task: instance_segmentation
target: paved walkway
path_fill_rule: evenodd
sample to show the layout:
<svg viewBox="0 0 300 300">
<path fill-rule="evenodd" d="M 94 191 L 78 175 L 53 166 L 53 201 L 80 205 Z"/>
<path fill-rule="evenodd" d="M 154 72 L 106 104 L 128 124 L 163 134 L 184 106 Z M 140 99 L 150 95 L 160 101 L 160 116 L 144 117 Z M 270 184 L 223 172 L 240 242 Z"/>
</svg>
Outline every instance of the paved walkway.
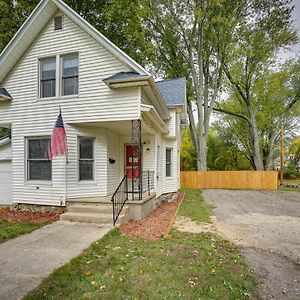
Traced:
<svg viewBox="0 0 300 300">
<path fill-rule="evenodd" d="M 43 279 L 49 275 L 54 270 L 70 261 L 73 257 L 77 256 L 92 243 L 105 235 L 111 228 L 110 226 L 105 226 L 97 224 L 78 223 L 74 223 L 63 221 L 59 221 L 27 234 L 0 244 L 0 300 L 10 300 L 19 299 L 39 285 Z"/>
</svg>

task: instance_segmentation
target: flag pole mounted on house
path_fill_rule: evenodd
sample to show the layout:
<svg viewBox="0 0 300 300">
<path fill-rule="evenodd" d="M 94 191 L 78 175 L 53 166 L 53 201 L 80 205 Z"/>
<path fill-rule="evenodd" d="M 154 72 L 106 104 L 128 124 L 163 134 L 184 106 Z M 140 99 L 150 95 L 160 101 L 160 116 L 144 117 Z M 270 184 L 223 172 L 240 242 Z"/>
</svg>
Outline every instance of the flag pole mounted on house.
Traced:
<svg viewBox="0 0 300 300">
<path fill-rule="evenodd" d="M 67 140 L 66 131 L 65 129 L 61 111 L 61 107 L 59 105 L 59 114 L 56 120 L 52 133 L 49 148 L 49 158 L 52 160 L 57 157 L 60 156 L 65 156 L 65 198 L 64 202 L 66 202 L 67 198 L 67 169 L 68 157 Z M 62 196 L 60 200 L 60 204 L 62 207 L 63 203 Z"/>
</svg>

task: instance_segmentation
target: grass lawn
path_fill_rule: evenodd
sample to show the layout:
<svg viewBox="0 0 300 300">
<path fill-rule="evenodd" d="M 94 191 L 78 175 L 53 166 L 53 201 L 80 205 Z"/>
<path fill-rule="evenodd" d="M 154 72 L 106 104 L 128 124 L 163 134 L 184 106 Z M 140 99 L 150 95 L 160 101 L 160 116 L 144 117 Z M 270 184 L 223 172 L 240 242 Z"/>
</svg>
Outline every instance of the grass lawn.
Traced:
<svg viewBox="0 0 300 300">
<path fill-rule="evenodd" d="M 28 233 L 45 225 L 49 223 L 46 222 L 42 223 L 26 223 L 28 222 L 13 223 L 6 221 L 4 221 L 0 220 L 0 243 L 4 242 L 8 240 L 23 234 Z"/>
<path fill-rule="evenodd" d="M 209 218 L 211 214 L 213 207 L 212 205 L 204 201 L 202 194 L 202 191 L 198 189 L 182 189 L 185 193 L 185 198 L 183 202 L 180 207 L 178 214 L 182 216 L 188 217 L 192 219 L 193 221 L 206 222 L 210 222 Z"/>
<path fill-rule="evenodd" d="M 300 192 L 300 189 L 288 187 L 283 187 L 281 186 L 277 189 L 280 191 L 291 191 Z"/>
<path fill-rule="evenodd" d="M 26 296 L 24 299 L 133 299 L 248 299 L 249 295 L 255 292 L 255 281 L 249 274 L 246 266 L 237 249 L 233 248 L 229 243 L 212 235 L 204 234 L 193 234 L 181 233 L 173 231 L 170 239 L 157 242 L 121 235 L 116 228 L 98 242 L 95 243 L 81 255 L 57 270 L 41 284 L 41 286 Z"/>
<path fill-rule="evenodd" d="M 284 178 L 283 183 L 288 184 L 300 184 L 300 178 L 296 179 L 285 179 Z"/>
<path fill-rule="evenodd" d="M 249 273 L 246 265 L 238 250 L 228 242 L 213 234 L 195 234 L 172 231 L 169 239 L 152 241 L 120 234 L 119 229 L 114 229 L 98 242 L 94 243 L 79 256 L 75 258 L 69 263 L 53 272 L 39 287 L 27 295 L 24 299 L 130 299 L 249 299 L 249 297 L 256 297 L 256 281 Z M 199 190 L 185 190 L 186 197 L 180 209 L 180 213 L 200 221 L 207 221 L 212 208 L 204 202 Z"/>
</svg>

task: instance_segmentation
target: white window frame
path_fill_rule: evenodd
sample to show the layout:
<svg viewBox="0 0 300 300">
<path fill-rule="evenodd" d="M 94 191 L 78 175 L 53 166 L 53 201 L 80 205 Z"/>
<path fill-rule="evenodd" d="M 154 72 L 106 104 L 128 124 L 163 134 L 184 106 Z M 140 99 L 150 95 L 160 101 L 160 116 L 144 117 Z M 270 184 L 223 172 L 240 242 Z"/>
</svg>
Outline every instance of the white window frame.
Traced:
<svg viewBox="0 0 300 300">
<path fill-rule="evenodd" d="M 97 142 L 96 137 L 90 136 L 77 136 L 77 150 L 78 148 L 77 155 L 77 172 L 78 174 L 77 179 L 78 183 L 95 183 L 96 181 L 96 146 Z M 92 146 L 93 152 L 93 159 L 80 159 L 80 138 L 91 139 L 93 144 Z M 92 173 L 93 177 L 92 179 L 82 180 L 80 178 L 80 161 L 93 161 L 93 171 Z"/>
<path fill-rule="evenodd" d="M 76 52 L 69 52 L 57 54 L 53 54 L 46 56 L 37 58 L 37 63 L 38 67 L 37 70 L 38 74 L 37 79 L 37 100 L 39 101 L 50 100 L 56 100 L 70 98 L 75 98 L 79 97 L 80 81 L 80 53 L 75 51 Z M 78 59 L 78 89 L 77 94 L 67 95 L 62 95 L 62 57 L 67 56 L 71 56 L 73 55 L 77 55 Z M 56 60 L 56 74 L 55 79 L 56 85 L 55 92 L 55 96 L 51 97 L 41 97 L 41 61 L 45 60 L 55 58 Z"/>
<path fill-rule="evenodd" d="M 68 53 L 59 55 L 59 90 L 59 94 L 61 98 L 75 97 L 79 95 L 79 53 L 77 52 L 71 52 L 73 53 Z M 73 56 L 77 56 L 78 66 L 78 72 L 77 79 L 78 77 L 77 89 L 77 94 L 63 95 L 63 58 L 66 57 L 71 57 Z"/>
<path fill-rule="evenodd" d="M 59 83 L 57 79 L 58 72 L 57 57 L 56 55 L 50 55 L 52 56 L 43 57 L 39 58 L 38 61 L 38 98 L 41 99 L 53 99 L 57 97 L 57 86 Z M 41 85 L 42 79 L 42 61 L 51 60 L 49 59 L 54 59 L 56 63 L 55 76 L 55 94 L 54 96 L 46 97 L 42 97 L 42 83 Z"/>
<path fill-rule="evenodd" d="M 172 171 L 173 165 L 172 161 L 173 153 L 173 148 L 171 147 L 167 147 L 165 153 L 165 174 L 166 178 L 172 178 L 173 176 L 173 169 Z M 170 160 L 171 158 L 170 162 L 167 162 L 167 151 L 170 151 Z M 170 175 L 167 174 L 167 166 L 170 165 Z"/>
<path fill-rule="evenodd" d="M 34 160 L 38 161 L 47 160 L 45 156 L 45 159 L 29 159 L 29 140 L 37 140 L 46 139 L 50 140 L 51 138 L 51 136 L 29 136 L 25 138 L 25 182 L 30 183 L 52 184 L 53 178 L 53 166 L 52 161 L 50 158 L 49 160 L 51 164 L 51 179 L 30 179 L 29 172 L 30 172 L 29 161 L 34 161 Z"/>
</svg>

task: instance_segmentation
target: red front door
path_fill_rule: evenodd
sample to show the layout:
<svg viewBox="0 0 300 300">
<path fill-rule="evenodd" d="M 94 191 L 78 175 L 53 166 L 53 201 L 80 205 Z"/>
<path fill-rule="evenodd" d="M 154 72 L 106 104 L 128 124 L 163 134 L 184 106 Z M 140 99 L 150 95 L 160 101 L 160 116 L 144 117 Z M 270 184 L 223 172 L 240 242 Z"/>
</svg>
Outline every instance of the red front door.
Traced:
<svg viewBox="0 0 300 300">
<path fill-rule="evenodd" d="M 135 146 L 130 145 L 126 145 L 126 174 L 129 180 L 130 179 L 135 179 L 139 177 L 139 156 L 138 145 L 133 145 Z M 132 150 L 133 152 L 133 157 L 132 154 Z"/>
</svg>

